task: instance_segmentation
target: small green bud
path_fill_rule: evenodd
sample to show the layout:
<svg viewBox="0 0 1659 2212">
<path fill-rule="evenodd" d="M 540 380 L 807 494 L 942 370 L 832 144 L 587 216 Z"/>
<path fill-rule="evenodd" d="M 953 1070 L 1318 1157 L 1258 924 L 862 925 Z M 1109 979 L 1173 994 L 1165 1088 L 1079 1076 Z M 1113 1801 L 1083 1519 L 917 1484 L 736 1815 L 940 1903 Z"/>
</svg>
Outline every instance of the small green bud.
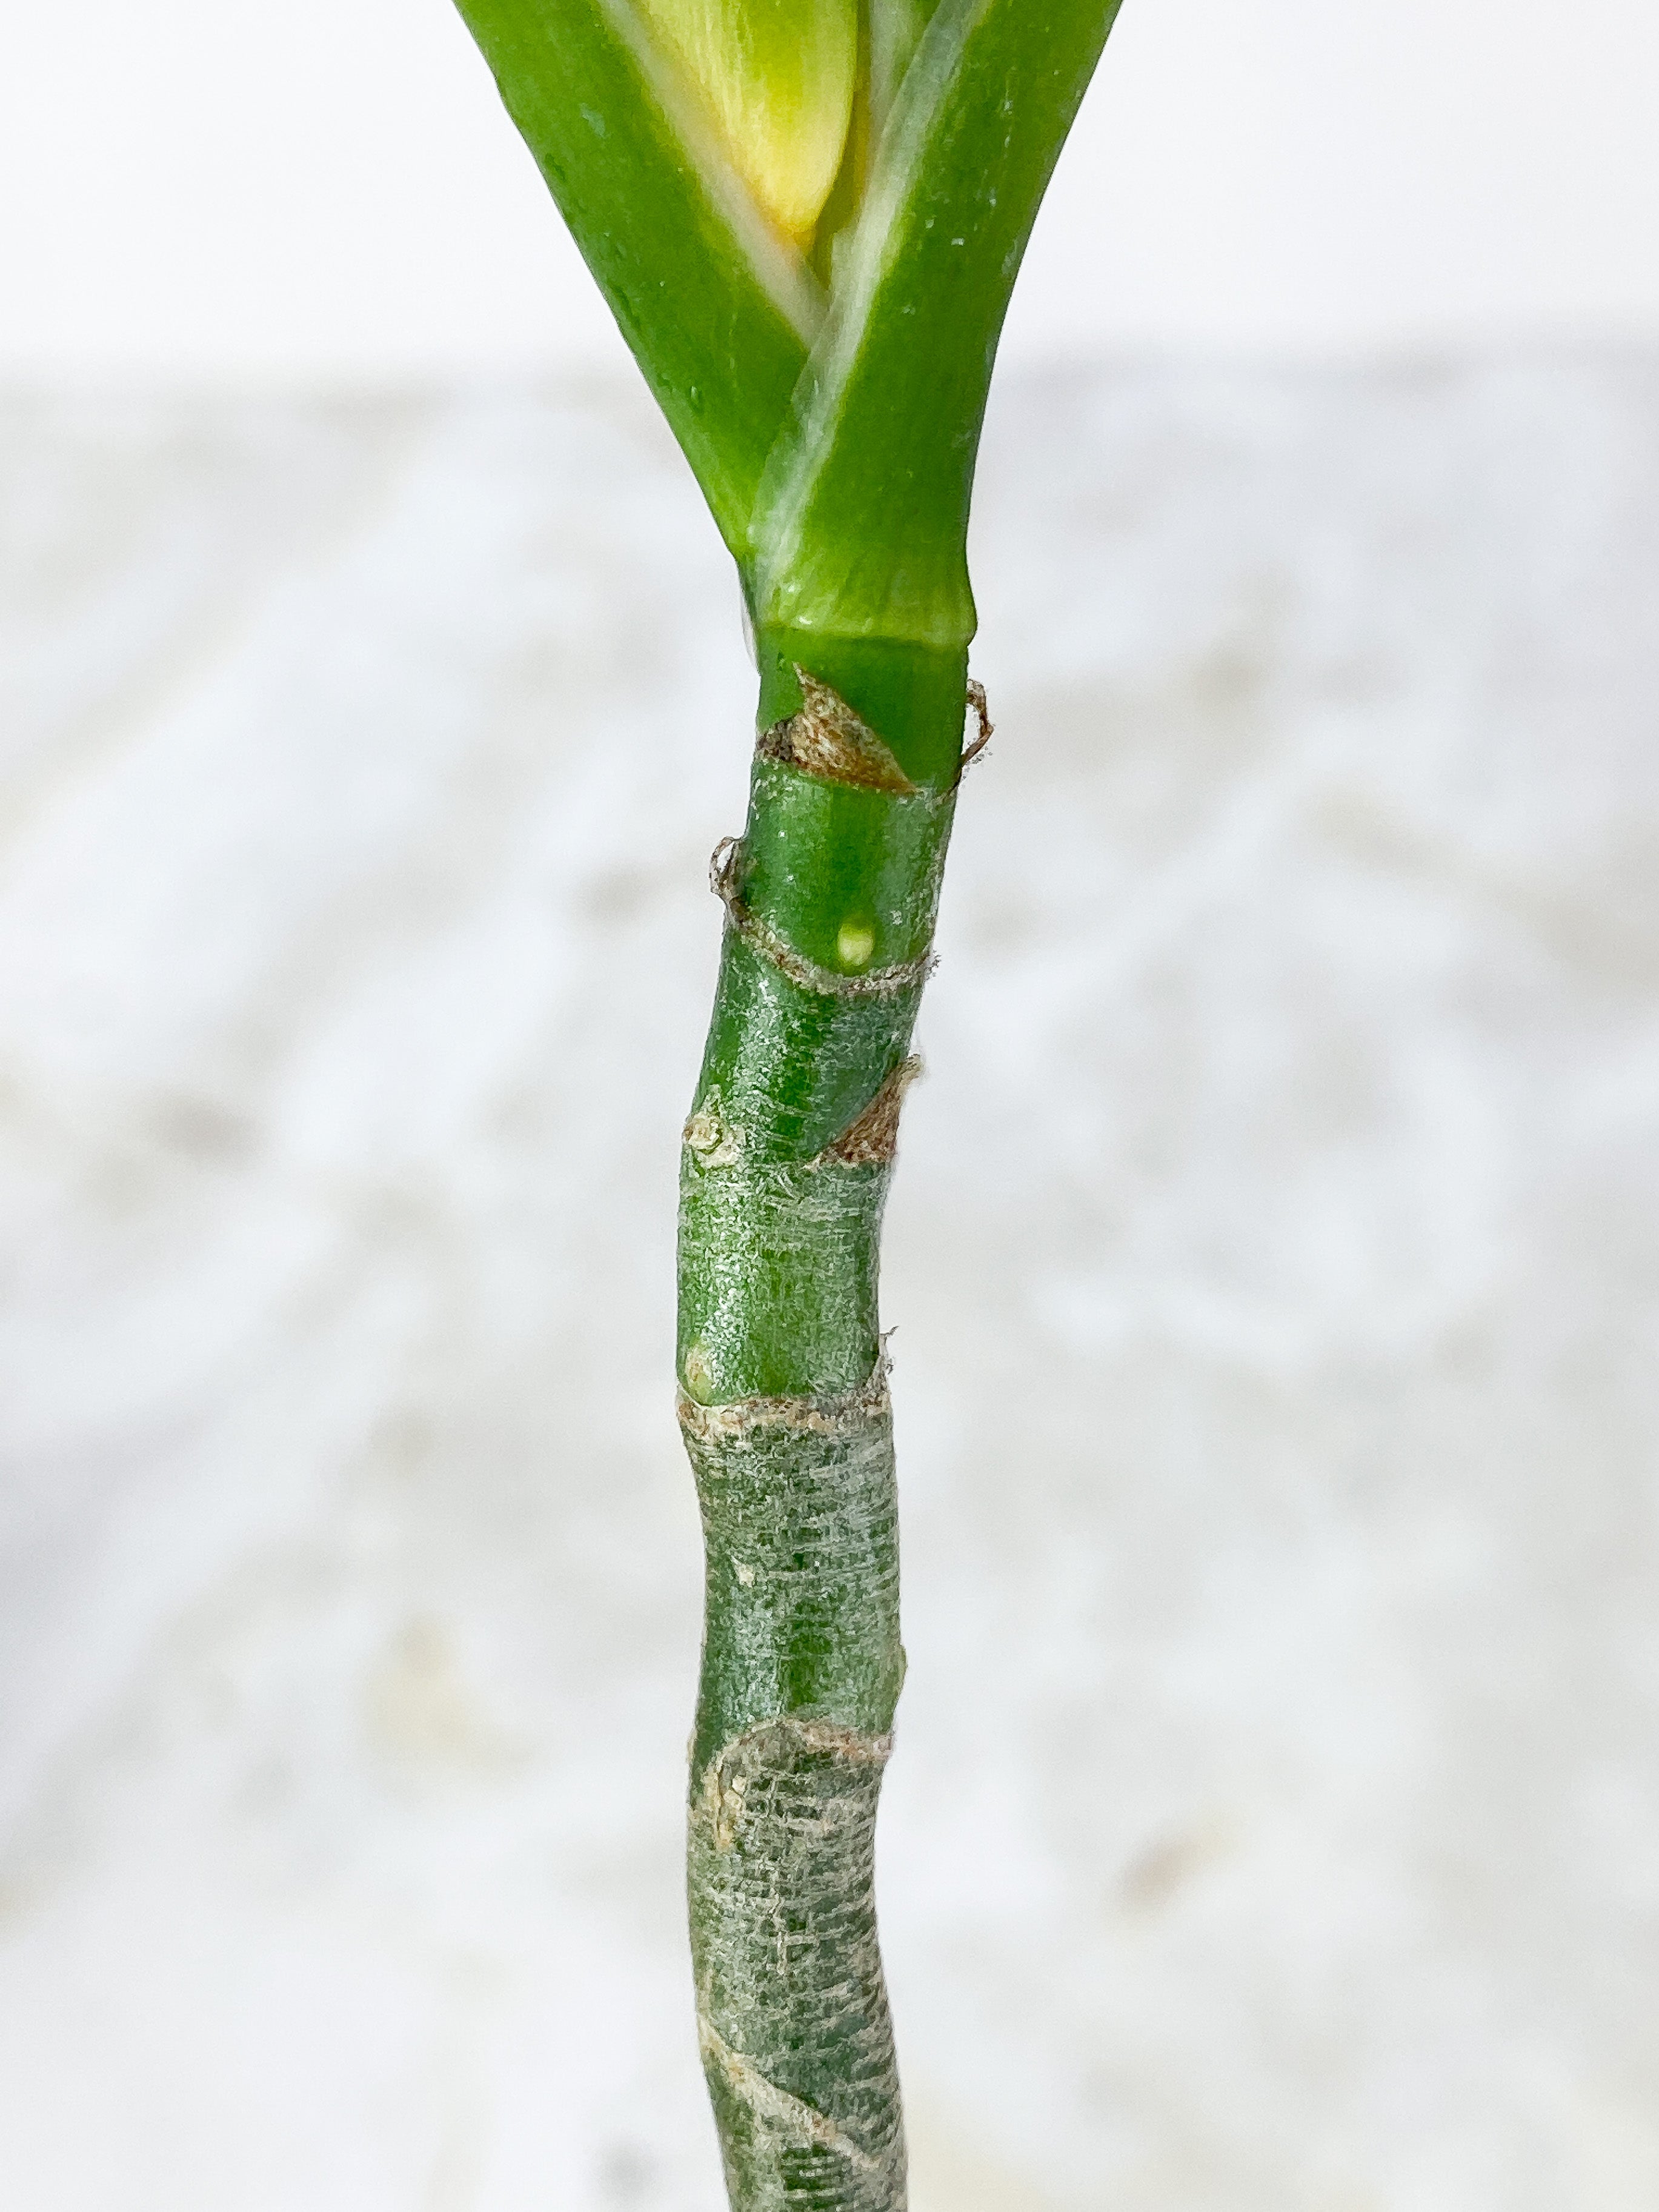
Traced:
<svg viewBox="0 0 1659 2212">
<path fill-rule="evenodd" d="M 837 955 L 844 968 L 856 970 L 867 967 L 875 946 L 875 933 L 868 922 L 860 919 L 849 918 L 841 925 L 837 938 Z"/>
<path fill-rule="evenodd" d="M 713 1367 L 705 1347 L 699 1342 L 689 1346 L 682 1363 L 682 1374 L 687 1395 L 698 1404 L 708 1404 L 714 1396 L 714 1379 Z"/>
<path fill-rule="evenodd" d="M 858 0 L 640 0 L 647 21 L 688 73 L 705 102 L 731 159 L 765 215 L 793 243 L 805 249 L 840 168 L 848 131 L 860 64 Z"/>
</svg>

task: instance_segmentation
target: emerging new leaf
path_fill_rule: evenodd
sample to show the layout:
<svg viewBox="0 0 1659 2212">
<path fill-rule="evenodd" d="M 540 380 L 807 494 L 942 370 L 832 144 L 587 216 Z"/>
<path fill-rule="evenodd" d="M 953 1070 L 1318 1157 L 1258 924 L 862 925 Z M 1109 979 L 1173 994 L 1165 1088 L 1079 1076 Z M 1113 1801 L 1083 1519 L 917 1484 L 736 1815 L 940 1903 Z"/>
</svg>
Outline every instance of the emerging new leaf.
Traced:
<svg viewBox="0 0 1659 2212">
<path fill-rule="evenodd" d="M 860 68 L 859 0 L 639 0 L 643 15 L 690 77 L 708 108 L 729 157 L 767 217 L 794 244 L 805 250 L 842 164 Z"/>
</svg>

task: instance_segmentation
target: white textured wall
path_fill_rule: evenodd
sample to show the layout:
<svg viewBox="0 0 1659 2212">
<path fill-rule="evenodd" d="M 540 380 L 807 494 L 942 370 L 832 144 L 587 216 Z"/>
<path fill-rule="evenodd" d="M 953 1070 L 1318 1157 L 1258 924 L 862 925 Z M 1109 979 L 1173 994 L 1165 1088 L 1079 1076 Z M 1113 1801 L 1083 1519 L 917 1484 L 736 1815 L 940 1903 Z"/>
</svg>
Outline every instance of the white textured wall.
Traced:
<svg viewBox="0 0 1659 2212">
<path fill-rule="evenodd" d="M 1323 0 L 1127 0 L 1021 285 L 1009 345 L 1028 361 L 1127 344 L 1327 351 L 1563 331 L 1659 338 L 1659 17 L 1644 0 L 1400 0 L 1384 9 Z M 75 8 L 12 5 L 0 33 L 0 375 L 143 374 L 367 379 L 610 362 L 619 346 L 447 0 L 88 0 Z"/>
<path fill-rule="evenodd" d="M 922 2212 L 1639 2212 L 1659 2203 L 1659 1656 L 1654 1474 L 1659 1413 L 1659 372 L 1651 362 L 1536 357 L 1406 375 L 1100 373 L 1009 388 L 988 446 L 978 556 L 997 744 L 968 782 L 890 1233 L 910 1667 L 880 1872 Z M 14 403 L 0 418 L 0 2192 L 31 2212 L 715 2212 L 682 1942 L 678 1796 L 696 1643 L 697 1534 L 669 1407 L 674 1158 L 716 954 L 704 856 L 740 820 L 750 696 L 729 574 L 667 440 L 632 385 L 404 404 Z"/>
</svg>

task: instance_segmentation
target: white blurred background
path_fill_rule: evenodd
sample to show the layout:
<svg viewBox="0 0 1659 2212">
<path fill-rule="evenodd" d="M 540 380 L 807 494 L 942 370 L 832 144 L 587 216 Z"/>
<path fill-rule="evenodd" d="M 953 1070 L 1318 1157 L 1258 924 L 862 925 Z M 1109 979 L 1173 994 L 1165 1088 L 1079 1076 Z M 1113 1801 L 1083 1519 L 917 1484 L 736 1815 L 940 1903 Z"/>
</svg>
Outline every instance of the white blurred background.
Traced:
<svg viewBox="0 0 1659 2212">
<path fill-rule="evenodd" d="M 1630 2 L 1354 9 L 1130 0 L 1023 279 L 985 452 L 975 555 L 997 743 L 966 787 L 889 1237 L 912 1665 L 884 1818 L 883 1908 L 915 2139 L 915 2212 L 1650 2212 L 1659 2199 L 1659 30 Z M 698 1539 L 669 1407 L 673 1168 L 718 944 L 703 859 L 742 817 L 750 688 L 725 557 L 458 25 L 441 5 L 9 9 L 0 123 L 0 2203 L 50 2212 L 716 2212 L 680 1926 L 679 1790 L 697 1638 Z"/>
<path fill-rule="evenodd" d="M 1639 0 L 1583 0 L 1566 15 L 1543 0 L 1406 0 L 1370 9 L 1319 0 L 1129 0 L 1044 216 L 1008 332 L 1013 362 L 1184 345 L 1318 353 L 1540 336 L 1659 339 L 1659 17 Z M 74 9 L 9 3 L 0 70 L 0 373 L 378 380 L 617 363 L 620 347 L 459 22 L 444 0 L 294 0 L 278 11 L 234 0 L 91 0 Z"/>
</svg>

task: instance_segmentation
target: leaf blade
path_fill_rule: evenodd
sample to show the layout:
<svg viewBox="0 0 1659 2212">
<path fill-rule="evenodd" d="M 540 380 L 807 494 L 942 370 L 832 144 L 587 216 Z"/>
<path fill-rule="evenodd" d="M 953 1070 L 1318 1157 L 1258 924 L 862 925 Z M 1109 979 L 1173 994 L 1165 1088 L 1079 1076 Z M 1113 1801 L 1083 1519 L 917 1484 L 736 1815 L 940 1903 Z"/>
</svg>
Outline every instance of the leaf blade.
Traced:
<svg viewBox="0 0 1659 2212">
<path fill-rule="evenodd" d="M 964 548 L 974 465 L 994 356 L 1014 280 L 1044 191 L 1112 25 L 1121 0 L 945 0 L 928 25 L 898 93 L 846 272 L 763 483 L 756 517 L 757 621 L 769 628 L 964 647 L 975 624 Z"/>
<path fill-rule="evenodd" d="M 762 471 L 823 315 L 822 296 L 805 266 L 766 226 L 728 170 L 705 125 L 636 25 L 609 0 L 456 0 L 498 88 L 694 471 L 725 539 L 741 563 L 748 556 L 750 521 Z"/>
</svg>

